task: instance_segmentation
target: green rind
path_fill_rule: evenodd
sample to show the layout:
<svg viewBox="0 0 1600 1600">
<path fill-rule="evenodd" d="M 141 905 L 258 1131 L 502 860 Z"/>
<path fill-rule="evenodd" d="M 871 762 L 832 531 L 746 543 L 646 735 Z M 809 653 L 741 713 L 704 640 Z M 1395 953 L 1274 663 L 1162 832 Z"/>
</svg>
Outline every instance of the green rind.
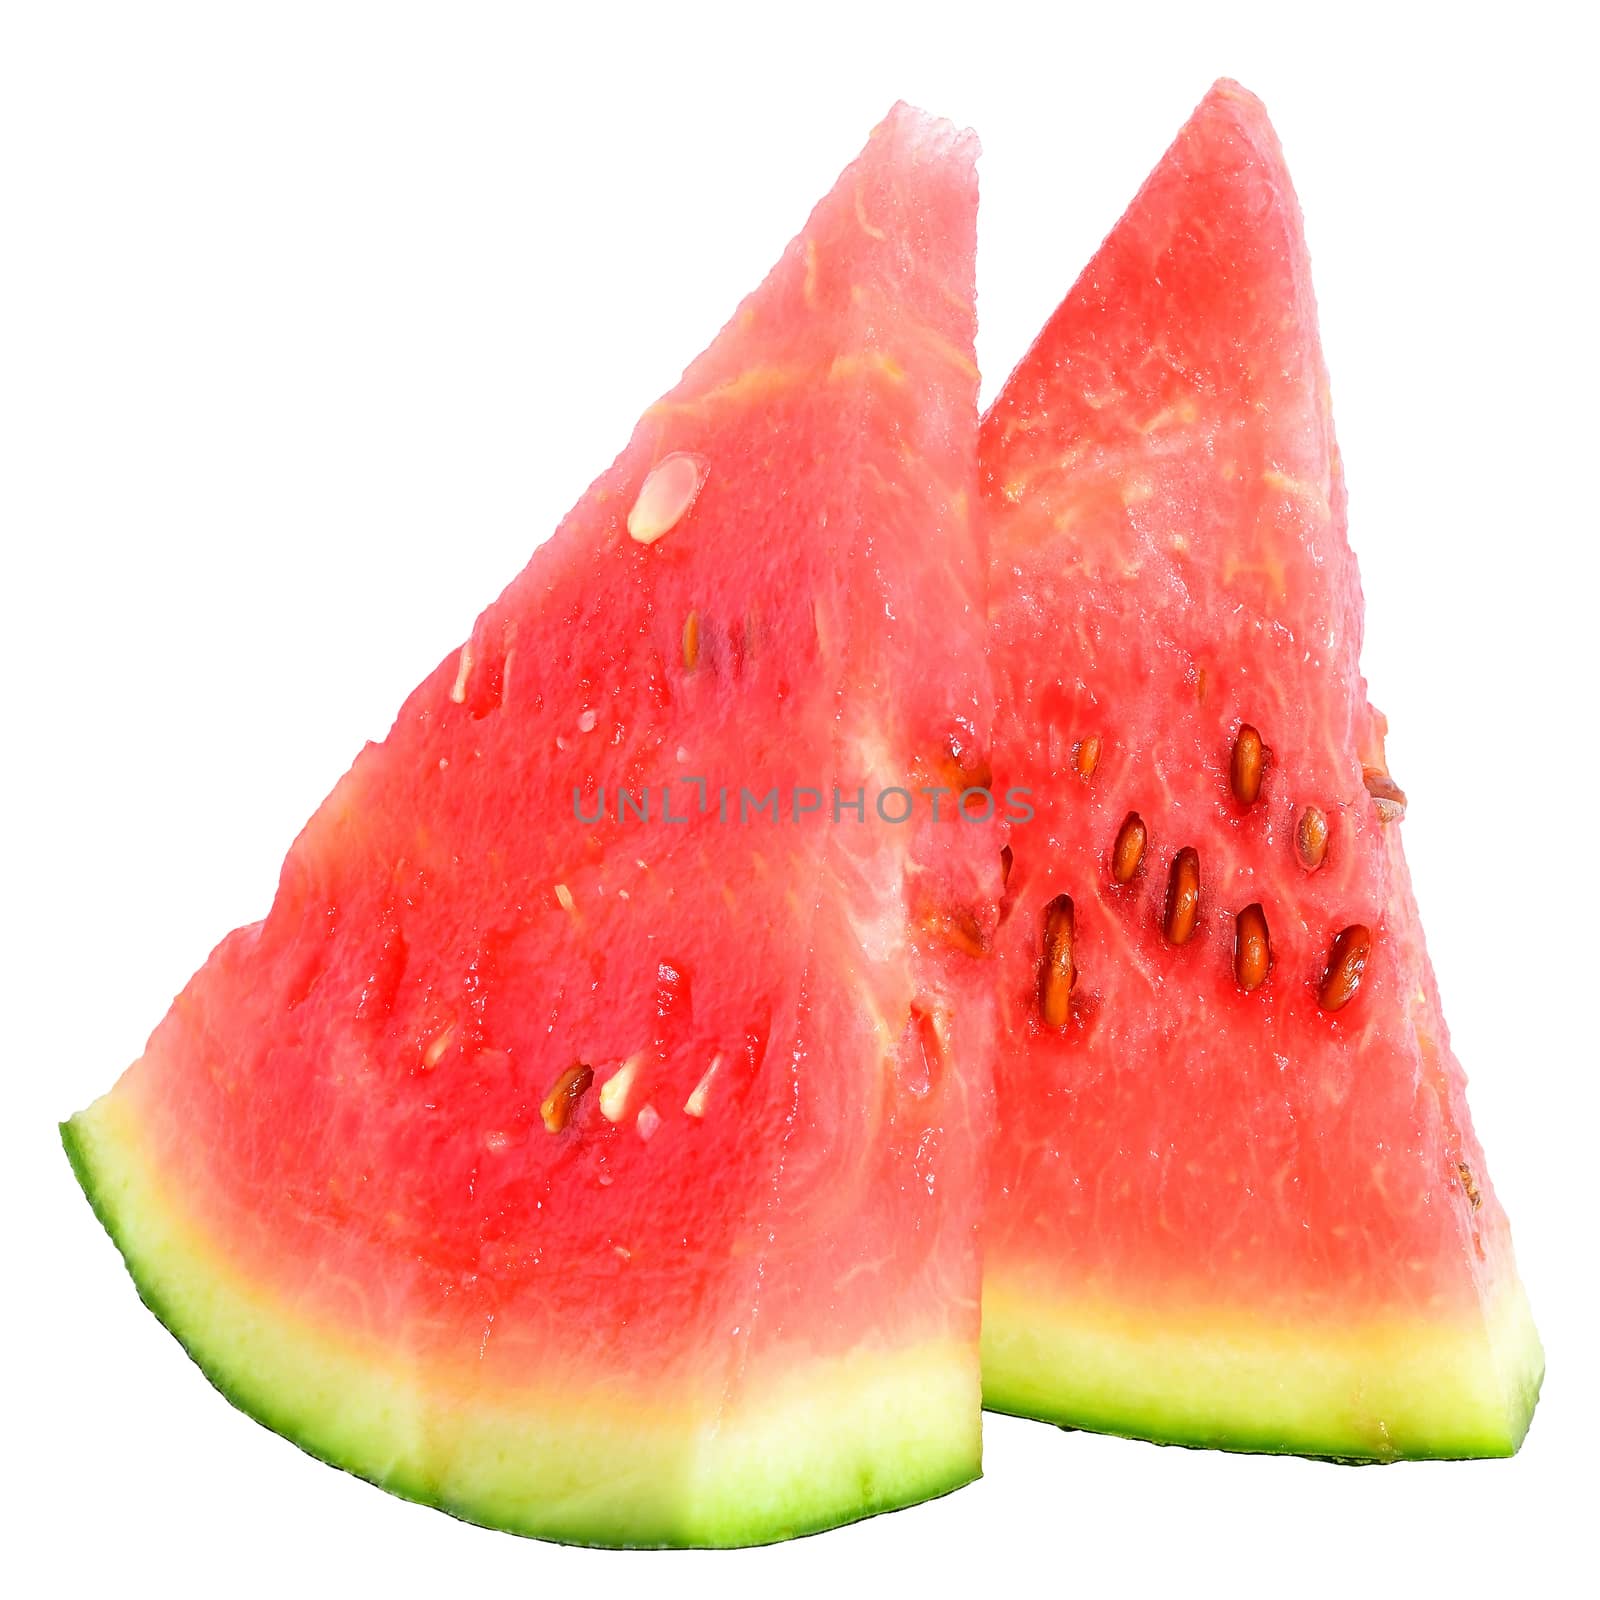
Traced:
<svg viewBox="0 0 1600 1600">
<path fill-rule="evenodd" d="M 520 1418 L 497 1406 L 478 1413 L 425 1394 L 419 1382 L 304 1338 L 191 1252 L 175 1274 L 167 1257 L 177 1237 L 172 1219 L 157 1214 L 149 1185 L 140 1182 L 138 1156 L 92 1124 L 114 1118 L 109 1097 L 59 1127 L 66 1154 L 92 1209 L 121 1255 L 141 1299 L 229 1403 L 317 1459 L 407 1499 L 477 1525 L 560 1543 L 607 1548 L 739 1547 L 781 1542 L 942 1496 L 976 1479 L 981 1473 L 977 1380 L 970 1354 L 942 1344 L 824 1364 L 797 1376 L 794 1394 L 755 1417 L 675 1429 L 630 1418 L 590 1426 L 579 1411 L 552 1425 L 534 1396 Z M 196 1316 L 196 1295 L 217 1314 Z"/>
<path fill-rule="evenodd" d="M 1543 1354 L 1520 1283 L 1513 1279 L 1482 1314 L 1454 1322 L 1382 1322 L 1338 1328 L 1269 1328 L 1196 1310 L 1189 1318 L 1151 1322 L 985 1283 L 983 1347 L 984 1408 L 1069 1428 L 1186 1447 L 1301 1456 L 1350 1463 L 1503 1457 L 1515 1454 L 1528 1428 L 1543 1378 Z"/>
</svg>

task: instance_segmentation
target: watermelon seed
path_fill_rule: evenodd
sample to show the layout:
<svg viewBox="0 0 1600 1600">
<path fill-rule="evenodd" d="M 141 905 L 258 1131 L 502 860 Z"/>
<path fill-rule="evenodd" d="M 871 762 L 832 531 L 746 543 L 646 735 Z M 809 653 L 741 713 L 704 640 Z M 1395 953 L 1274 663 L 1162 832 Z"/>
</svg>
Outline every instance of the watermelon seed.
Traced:
<svg viewBox="0 0 1600 1600">
<path fill-rule="evenodd" d="M 1055 897 L 1045 908 L 1044 957 L 1040 983 L 1040 1000 L 1042 1016 L 1046 1024 L 1053 1027 L 1063 1026 L 1070 1017 L 1070 995 L 1076 979 L 1074 960 L 1075 911 L 1071 898 L 1064 894 Z"/>
<path fill-rule="evenodd" d="M 635 541 L 645 545 L 653 544 L 676 526 L 692 507 L 703 486 L 706 464 L 702 457 L 674 451 L 656 464 L 647 475 L 627 519 L 628 532 Z"/>
<path fill-rule="evenodd" d="M 1396 822 L 1405 817 L 1407 802 L 1405 793 L 1387 773 L 1375 768 L 1363 768 L 1363 776 L 1365 785 L 1376 806 L 1380 819 L 1383 823 Z"/>
<path fill-rule="evenodd" d="M 707 1107 L 711 1086 L 724 1061 L 724 1055 L 719 1051 L 713 1057 L 707 1070 L 691 1092 L 683 1108 L 687 1115 L 697 1118 L 703 1118 Z"/>
<path fill-rule="evenodd" d="M 662 1119 L 652 1104 L 646 1103 L 640 1110 L 636 1119 L 636 1129 L 641 1139 L 648 1141 L 659 1128 Z"/>
<path fill-rule="evenodd" d="M 1301 863 L 1309 871 L 1314 871 L 1321 866 L 1325 858 L 1329 832 L 1327 818 L 1320 809 L 1314 806 L 1307 806 L 1298 820 L 1295 839 L 1297 853 Z"/>
<path fill-rule="evenodd" d="M 1340 1010 L 1353 998 L 1359 988 L 1372 943 L 1372 934 L 1368 927 L 1358 924 L 1344 928 L 1333 941 L 1327 966 L 1319 990 L 1319 1002 L 1324 1010 L 1331 1012 Z"/>
<path fill-rule="evenodd" d="M 454 1024 L 446 1026 L 427 1046 L 422 1057 L 423 1066 L 428 1069 L 434 1068 L 449 1046 L 454 1032 Z"/>
<path fill-rule="evenodd" d="M 698 662 L 700 650 L 700 625 L 697 611 L 691 611 L 685 621 L 682 637 L 682 652 L 685 669 L 693 670 Z"/>
<path fill-rule="evenodd" d="M 1239 913 L 1236 920 L 1235 971 L 1239 985 L 1247 993 L 1257 988 L 1267 977 L 1271 963 L 1269 934 L 1263 909 L 1259 903 L 1253 903 Z"/>
<path fill-rule="evenodd" d="M 1008 885 L 1014 861 L 1014 855 L 1011 847 L 1007 845 L 1002 847 L 1000 854 L 1002 881 L 1002 889 Z"/>
<path fill-rule="evenodd" d="M 601 1087 L 599 1094 L 600 1109 L 605 1119 L 613 1123 L 620 1121 L 626 1113 L 628 1098 L 639 1069 L 642 1057 L 635 1055 L 624 1062 Z"/>
<path fill-rule="evenodd" d="M 1470 1165 L 1463 1161 L 1456 1163 L 1457 1176 L 1474 1213 L 1482 1207 L 1482 1195 Z"/>
<path fill-rule="evenodd" d="M 1142 819 L 1136 811 L 1129 811 L 1119 829 L 1112 850 L 1112 876 L 1119 885 L 1130 882 L 1142 863 L 1147 841 L 1147 831 Z"/>
<path fill-rule="evenodd" d="M 1174 857 L 1169 873 L 1162 928 L 1169 943 L 1181 946 L 1191 938 L 1198 923 L 1200 884 L 1198 854 L 1192 847 L 1184 847 Z"/>
<path fill-rule="evenodd" d="M 1097 767 L 1101 753 L 1101 737 L 1097 734 L 1090 736 L 1075 746 L 1074 754 L 1077 771 L 1082 778 L 1087 780 L 1092 777 Z"/>
<path fill-rule="evenodd" d="M 1240 803 L 1247 806 L 1254 804 L 1259 795 L 1267 753 L 1259 733 L 1252 725 L 1242 724 L 1232 751 L 1230 778 L 1233 794 Z"/>
<path fill-rule="evenodd" d="M 575 912 L 575 901 L 569 888 L 564 883 L 558 883 L 554 885 L 555 897 L 562 909 L 569 913 Z"/>
<path fill-rule="evenodd" d="M 951 911 L 931 913 L 923 919 L 923 930 L 934 934 L 969 956 L 983 958 L 990 954 L 989 941 L 976 915 L 969 908 L 959 907 Z"/>
<path fill-rule="evenodd" d="M 461 704 L 465 702 L 467 686 L 473 666 L 473 656 L 470 642 L 462 647 L 459 658 L 457 674 L 450 692 L 449 699 L 456 704 Z"/>
<path fill-rule="evenodd" d="M 970 789 L 989 789 L 992 785 L 992 767 L 982 754 L 969 749 L 963 749 L 958 739 L 952 738 L 946 741 L 946 748 L 938 775 L 944 778 L 948 786 L 962 793 Z"/>
<path fill-rule="evenodd" d="M 568 1125 L 574 1106 L 593 1081 L 593 1072 L 589 1065 L 577 1061 L 558 1078 L 540 1107 L 540 1114 L 545 1127 L 551 1133 L 560 1133 Z"/>
</svg>

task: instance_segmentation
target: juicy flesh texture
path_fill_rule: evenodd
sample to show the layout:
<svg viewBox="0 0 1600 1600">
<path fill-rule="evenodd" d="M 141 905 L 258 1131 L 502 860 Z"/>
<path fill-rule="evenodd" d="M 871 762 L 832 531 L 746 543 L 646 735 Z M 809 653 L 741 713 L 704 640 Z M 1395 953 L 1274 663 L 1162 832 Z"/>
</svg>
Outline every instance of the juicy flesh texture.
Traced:
<svg viewBox="0 0 1600 1600">
<path fill-rule="evenodd" d="M 1019 1316 L 1108 1317 L 1128 1330 L 1301 1330 L 1308 1342 L 1261 1381 L 1295 1383 L 1294 1362 L 1315 1364 L 1317 1329 L 1342 1338 L 1365 1326 L 1478 1330 L 1501 1294 L 1518 1294 L 1507 1226 L 1471 1127 L 1401 850 L 1401 823 L 1384 819 L 1364 783 L 1364 768 L 1383 769 L 1383 718 L 1369 706 L 1359 666 L 1362 607 L 1298 208 L 1264 110 L 1234 85 L 1210 93 L 999 396 L 980 428 L 980 469 L 991 556 L 996 784 L 1030 786 L 1038 815 L 1013 831 L 1014 864 L 1003 905 L 999 1130 L 986 1225 L 986 1313 L 998 1348 Z M 1071 1372 L 1036 1375 L 1056 1418 L 1161 1434 L 1132 1371 L 1091 1395 Z M 1045 908 L 1060 893 L 1074 901 L 1076 982 L 1066 1025 L 1046 1026 L 1038 998 Z M 1356 998 L 1332 1014 L 1317 999 L 1331 941 L 1350 924 L 1368 925 L 1375 939 Z M 1179 947 L 1162 933 L 1169 867 L 1184 846 L 1198 851 L 1201 913 L 1194 937 Z M 1266 982 L 1246 993 L 1234 976 L 1236 915 L 1262 906 L 1273 960 Z M 1230 754 L 1243 724 L 1257 728 L 1270 754 L 1258 800 L 1244 806 L 1230 787 Z M 1147 825 L 1144 863 L 1126 886 L 1111 876 L 1112 845 L 1129 811 Z M 1315 805 L 1330 827 L 1325 863 L 1308 872 L 1296 856 L 1297 819 Z M 1225 1443 L 1250 1396 L 1218 1394 L 1199 1427 Z M 1097 736 L 1101 755 L 1089 778 L 1074 769 L 1073 750 Z M 1372 1453 L 1383 1454 L 1382 1417 L 1371 1418 Z"/>
<path fill-rule="evenodd" d="M 876 822 L 873 793 L 988 737 L 981 563 L 967 523 L 974 482 L 973 142 L 899 107 L 734 319 L 453 654 L 409 697 L 386 741 L 366 748 L 292 847 L 269 917 L 224 939 L 113 1093 L 167 1204 L 301 1335 L 405 1367 L 396 1411 L 427 1390 L 681 1429 L 686 1453 L 796 1371 L 866 1353 L 945 1349 L 972 1408 L 949 1422 L 959 1458 L 935 1465 L 947 1486 L 976 1469 L 979 1155 L 988 1109 L 992 1007 L 975 958 L 920 931 L 923 915 L 997 896 L 996 845 L 975 825 Z M 628 530 L 662 514 L 662 482 L 640 503 L 651 469 L 676 452 L 690 456 L 702 486 L 686 511 L 668 465 L 667 530 L 648 544 Z M 578 1532 L 609 1543 L 661 1532 L 631 1521 L 626 1492 Z M 859 1503 L 786 1508 L 800 1527 L 873 1509 L 870 1458 L 859 1473 Z M 833 787 L 868 790 L 867 821 L 830 816 Z M 822 791 L 825 813 L 791 820 L 796 787 Z M 574 1100 L 550 1092 L 578 1062 L 592 1074 Z M 739 809 L 777 786 L 785 819 Z M 536 1505 L 509 1520 L 542 1532 Z M 525 1449 L 552 1448 L 532 1423 Z"/>
</svg>

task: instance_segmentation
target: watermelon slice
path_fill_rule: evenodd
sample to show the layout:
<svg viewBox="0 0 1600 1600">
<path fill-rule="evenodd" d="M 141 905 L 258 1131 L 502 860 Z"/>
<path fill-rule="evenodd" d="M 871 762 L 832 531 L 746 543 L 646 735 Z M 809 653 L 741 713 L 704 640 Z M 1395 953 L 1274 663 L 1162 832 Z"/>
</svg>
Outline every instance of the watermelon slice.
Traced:
<svg viewBox="0 0 1600 1600">
<path fill-rule="evenodd" d="M 986 1225 L 984 1396 L 993 1409 L 1155 1440 L 1364 1459 L 1510 1454 L 1525 1433 L 1542 1373 L 1542 1355 L 1515 1268 L 1507 1224 L 1474 1135 L 1401 851 L 1404 797 L 1384 766 L 1384 720 L 1369 704 L 1359 666 L 1362 606 L 1298 207 L 1263 107 L 1234 84 L 1211 91 L 1014 374 L 980 427 L 996 675 L 995 784 L 1031 788 L 1037 817 L 1016 829 L 998 950 L 1002 972 L 999 1132 Z"/>
<path fill-rule="evenodd" d="M 412 693 L 385 742 L 364 749 L 290 850 L 269 916 L 224 938 L 113 1091 L 64 1126 L 71 1161 L 147 1302 L 232 1402 L 326 1461 L 458 1516 L 528 1534 L 607 1545 L 747 1544 L 820 1528 L 951 1489 L 979 1471 L 978 1223 L 993 1017 L 979 944 L 1000 889 L 995 839 L 956 817 L 898 819 L 904 792 L 932 771 L 967 770 L 988 735 L 982 568 L 967 518 L 975 494 L 974 141 L 897 107 L 767 278 L 455 652 Z"/>
</svg>

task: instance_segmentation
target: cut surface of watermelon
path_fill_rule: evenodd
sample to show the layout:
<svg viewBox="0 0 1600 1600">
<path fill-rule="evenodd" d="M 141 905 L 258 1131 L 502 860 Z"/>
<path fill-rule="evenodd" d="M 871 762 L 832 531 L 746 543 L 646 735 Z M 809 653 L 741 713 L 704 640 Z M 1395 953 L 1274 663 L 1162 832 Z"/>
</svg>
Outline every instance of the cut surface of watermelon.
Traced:
<svg viewBox="0 0 1600 1600">
<path fill-rule="evenodd" d="M 619 1545 L 755 1543 L 826 1526 L 952 1489 L 979 1471 L 978 1226 L 994 1008 L 978 960 L 929 928 L 992 921 L 999 884 L 993 839 L 961 820 L 892 822 L 879 796 L 982 745 L 988 713 L 982 566 L 967 520 L 975 498 L 974 141 L 898 107 L 758 289 L 455 652 L 412 693 L 385 741 L 365 748 L 290 850 L 269 916 L 224 938 L 113 1091 L 64 1126 L 71 1161 L 148 1303 L 234 1403 L 328 1462 L 467 1519 L 553 1539 Z"/>
<path fill-rule="evenodd" d="M 1543 1359 L 1514 1264 L 1507 1224 L 1472 1128 L 1400 846 L 1404 798 L 1384 769 L 1384 719 L 1370 707 L 1359 665 L 1362 606 L 1298 206 L 1264 109 L 1235 84 L 1210 92 L 1005 387 L 980 428 L 981 495 L 991 554 L 996 786 L 1029 786 L 1038 815 L 1017 829 L 997 945 L 1002 971 L 997 1143 L 986 1232 L 983 1347 L 986 1404 L 995 1409 L 1155 1440 L 1361 1459 L 1509 1454 L 1524 1436 Z"/>
</svg>

